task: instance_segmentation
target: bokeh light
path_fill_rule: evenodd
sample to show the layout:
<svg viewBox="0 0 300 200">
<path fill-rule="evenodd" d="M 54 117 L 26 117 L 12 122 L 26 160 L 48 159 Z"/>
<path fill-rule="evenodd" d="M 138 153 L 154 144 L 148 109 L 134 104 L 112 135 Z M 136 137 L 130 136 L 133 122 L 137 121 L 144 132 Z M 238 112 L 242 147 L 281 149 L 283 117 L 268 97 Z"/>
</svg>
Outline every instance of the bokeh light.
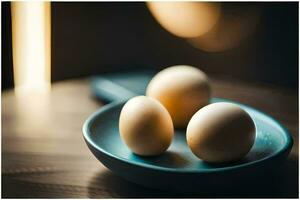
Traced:
<svg viewBox="0 0 300 200">
<path fill-rule="evenodd" d="M 50 44 L 51 36 L 51 8 L 50 2 L 43 2 L 28 1 L 24 2 L 11 2 L 12 26 L 12 33 L 13 55 L 14 74 L 15 90 L 17 95 L 31 92 L 41 92 L 47 91 L 50 87 L 50 59 L 51 49 Z"/>
<path fill-rule="evenodd" d="M 210 31 L 205 34 L 195 38 L 188 39 L 188 42 L 197 48 L 207 52 L 219 52 L 232 49 L 237 47 L 251 35 L 255 32 L 256 28 L 259 23 L 261 14 L 262 7 L 257 5 L 245 4 L 235 4 L 227 3 L 222 6 L 222 13 L 217 23 Z"/>
<path fill-rule="evenodd" d="M 147 5 L 153 15 L 160 24 L 168 31 L 177 36 L 186 38 L 197 37 L 204 34 L 210 30 L 217 22 L 220 15 L 220 3 L 194 2 L 147 2 Z"/>
<path fill-rule="evenodd" d="M 192 46 L 207 52 L 219 52 L 231 49 L 237 47 L 249 36 L 254 33 L 259 22 L 262 6 L 257 4 L 245 3 L 225 3 L 209 2 L 211 3 L 203 2 L 147 2 L 147 5 L 152 14 L 162 27 L 171 33 L 179 37 L 185 38 Z"/>
</svg>

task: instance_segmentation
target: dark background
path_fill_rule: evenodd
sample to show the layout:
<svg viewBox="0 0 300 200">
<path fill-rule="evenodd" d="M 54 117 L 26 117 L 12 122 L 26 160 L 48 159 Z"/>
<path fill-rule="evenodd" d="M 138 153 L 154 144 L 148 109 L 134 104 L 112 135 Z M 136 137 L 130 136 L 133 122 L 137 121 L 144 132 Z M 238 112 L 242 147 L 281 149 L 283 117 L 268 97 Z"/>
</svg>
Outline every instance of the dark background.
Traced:
<svg viewBox="0 0 300 200">
<path fill-rule="evenodd" d="M 98 2 L 80 3 L 52 2 L 52 63 L 52 82 L 69 78 L 86 76 L 99 73 L 130 69 L 158 69 L 177 64 L 187 64 L 197 66 L 209 74 L 230 77 L 241 80 L 261 82 L 297 89 L 298 85 L 298 2 L 277 3 L 251 3 L 260 4 L 263 8 L 260 22 L 254 34 L 247 38 L 239 47 L 219 53 L 210 53 L 202 51 L 193 47 L 183 39 L 174 36 L 161 27 L 152 16 L 144 2 L 133 3 L 102 3 Z M 10 2 L 2 2 L 2 89 L 13 87 L 13 80 L 11 38 Z"/>
</svg>

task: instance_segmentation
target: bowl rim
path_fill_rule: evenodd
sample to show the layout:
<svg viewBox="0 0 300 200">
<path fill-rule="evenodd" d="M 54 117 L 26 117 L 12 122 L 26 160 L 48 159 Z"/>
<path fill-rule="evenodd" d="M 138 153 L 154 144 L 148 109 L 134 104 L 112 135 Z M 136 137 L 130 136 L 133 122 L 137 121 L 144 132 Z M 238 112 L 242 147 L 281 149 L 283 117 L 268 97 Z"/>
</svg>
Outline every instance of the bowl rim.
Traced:
<svg viewBox="0 0 300 200">
<path fill-rule="evenodd" d="M 272 117 L 256 109 L 246 105 L 228 99 L 220 98 L 213 98 L 211 99 L 217 102 L 227 102 L 234 103 L 247 109 L 257 113 L 267 120 L 271 121 L 275 124 L 282 134 L 286 141 L 282 148 L 277 151 L 273 154 L 267 156 L 263 158 L 253 161 L 241 164 L 230 166 L 221 167 L 210 169 L 205 170 L 205 169 L 200 170 L 196 169 L 175 168 L 171 168 L 152 165 L 147 163 L 133 162 L 125 158 L 120 157 L 109 152 L 102 148 L 93 141 L 90 136 L 90 129 L 93 123 L 99 115 L 125 103 L 127 100 L 116 101 L 103 106 L 88 117 L 84 123 L 82 129 L 83 136 L 85 141 L 100 153 L 104 155 L 125 163 L 139 167 L 141 167 L 153 170 L 157 170 L 166 172 L 185 173 L 211 173 L 228 171 L 232 170 L 243 169 L 249 167 L 256 166 L 263 163 L 277 158 L 281 156 L 287 152 L 290 151 L 293 145 L 293 139 L 291 135 L 287 129 L 276 120 Z"/>
</svg>

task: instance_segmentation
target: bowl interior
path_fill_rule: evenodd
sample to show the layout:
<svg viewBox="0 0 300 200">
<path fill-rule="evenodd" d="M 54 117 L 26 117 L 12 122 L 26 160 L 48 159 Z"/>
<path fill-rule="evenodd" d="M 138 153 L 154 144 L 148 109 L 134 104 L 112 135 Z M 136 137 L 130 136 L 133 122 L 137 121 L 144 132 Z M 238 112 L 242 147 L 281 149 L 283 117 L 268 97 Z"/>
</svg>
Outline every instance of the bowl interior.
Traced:
<svg viewBox="0 0 300 200">
<path fill-rule="evenodd" d="M 250 152 L 241 160 L 237 162 L 226 164 L 209 164 L 200 160 L 192 154 L 186 143 L 185 134 L 185 130 L 176 130 L 174 138 L 170 147 L 166 152 L 159 156 L 147 157 L 143 157 L 133 154 L 120 138 L 118 125 L 120 112 L 125 102 L 115 103 L 107 106 L 90 117 L 85 124 L 84 133 L 85 139 L 98 151 L 118 159 L 134 164 L 166 170 L 193 171 L 208 171 L 219 170 L 223 168 L 237 167 L 242 165 L 246 165 L 266 158 L 271 157 L 287 148 L 288 145 L 291 145 L 291 139 L 286 131 L 278 122 L 264 114 L 252 108 L 236 103 L 250 114 L 255 123 L 256 129 L 256 138 L 255 143 Z M 228 100 L 214 98 L 211 102 L 228 102 Z"/>
</svg>

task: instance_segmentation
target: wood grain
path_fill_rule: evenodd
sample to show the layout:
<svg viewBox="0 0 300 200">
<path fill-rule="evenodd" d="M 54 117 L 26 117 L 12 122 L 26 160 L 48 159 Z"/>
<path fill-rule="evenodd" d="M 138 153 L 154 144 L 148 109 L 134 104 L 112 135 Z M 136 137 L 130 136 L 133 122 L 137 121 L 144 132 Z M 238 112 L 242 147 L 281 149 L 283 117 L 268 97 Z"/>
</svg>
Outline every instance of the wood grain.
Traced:
<svg viewBox="0 0 300 200">
<path fill-rule="evenodd" d="M 294 139 L 294 145 L 289 158 L 279 174 L 272 177 L 272 182 L 263 189 L 249 183 L 240 188 L 233 188 L 233 191 L 223 191 L 217 189 L 211 192 L 194 195 L 170 193 L 148 189 L 126 181 L 115 175 L 103 166 L 89 151 L 83 139 L 81 130 L 83 123 L 88 116 L 103 105 L 92 97 L 89 88 L 88 81 L 84 79 L 63 81 L 53 84 L 51 92 L 45 96 L 15 97 L 13 90 L 2 92 L 2 197 L 45 198 L 83 198 L 152 197 L 250 197 L 298 197 L 298 96 L 297 91 L 267 85 L 253 84 L 216 77 L 212 79 L 213 96 L 227 98 L 255 107 L 263 111 L 277 119 L 288 128 Z M 251 187 L 251 191 L 246 187 Z"/>
</svg>

